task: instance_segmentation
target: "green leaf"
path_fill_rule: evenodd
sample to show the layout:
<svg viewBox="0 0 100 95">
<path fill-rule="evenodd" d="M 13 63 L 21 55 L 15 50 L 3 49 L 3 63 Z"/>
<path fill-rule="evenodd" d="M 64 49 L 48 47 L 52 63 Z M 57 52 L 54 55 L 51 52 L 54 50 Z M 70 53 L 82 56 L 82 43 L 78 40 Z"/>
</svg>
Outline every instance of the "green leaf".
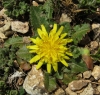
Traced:
<svg viewBox="0 0 100 95">
<path fill-rule="evenodd" d="M 18 47 L 23 45 L 23 42 L 22 37 L 13 37 L 11 39 L 10 37 L 7 41 L 6 40 L 4 44 L 7 48 L 8 47 L 11 45 L 17 46 Z"/>
<path fill-rule="evenodd" d="M 48 91 L 50 92 L 56 89 L 57 88 L 56 79 L 53 77 L 49 77 L 49 86 Z"/>
<path fill-rule="evenodd" d="M 87 70 L 88 70 L 86 65 L 81 58 L 78 58 L 72 61 L 74 63 L 70 63 L 69 66 L 71 69 L 71 73 L 77 73 L 75 74 L 83 72 Z"/>
<path fill-rule="evenodd" d="M 43 9 L 46 13 L 46 16 L 48 20 L 52 19 L 53 7 L 52 0 L 48 0 L 44 3 L 43 8 Z"/>
<path fill-rule="evenodd" d="M 34 29 L 36 32 L 37 28 L 39 28 L 42 23 L 45 27 L 46 27 L 50 26 L 49 25 L 48 21 L 46 19 L 44 14 L 42 13 L 41 8 L 42 7 L 36 7 L 32 6 L 30 9 L 30 19 L 31 25 Z"/>
<path fill-rule="evenodd" d="M 3 0 L 2 5 L 3 3 L 4 8 L 7 9 L 6 14 L 11 17 L 12 17 L 16 18 L 26 15 L 24 14 L 29 12 L 29 4 L 25 2 L 27 0 L 19 0 L 21 1 L 13 0 Z M 21 10 L 22 10 L 22 11 L 21 12 Z"/>
<path fill-rule="evenodd" d="M 63 32 L 68 33 L 68 37 L 69 36 L 73 35 L 71 34 L 71 30 L 70 23 L 68 22 L 63 22 L 65 23 L 61 23 L 60 26 L 64 26 Z"/>
<path fill-rule="evenodd" d="M 22 86 L 21 88 L 20 86 L 18 95 L 24 95 L 25 93 L 25 91 Z"/>
<path fill-rule="evenodd" d="M 56 72 L 54 75 L 54 77 L 56 77 L 58 79 L 63 79 L 63 72 L 59 73 L 60 72 Z"/>
<path fill-rule="evenodd" d="M 90 56 L 90 50 L 87 48 L 83 48 L 79 49 L 81 50 L 81 52 L 82 55 L 86 55 Z"/>
<path fill-rule="evenodd" d="M 74 45 L 73 44 L 70 48 L 72 52 L 73 56 L 73 58 L 78 58 L 81 54 L 80 48 Z"/>
<path fill-rule="evenodd" d="M 14 5 L 14 0 L 3 0 L 2 5 L 3 3 L 4 8 L 8 8 L 7 9 L 12 7 L 13 3 Z"/>
<path fill-rule="evenodd" d="M 10 93 L 10 95 L 18 95 L 18 91 L 16 90 L 11 90 Z"/>
<path fill-rule="evenodd" d="M 64 73 L 62 81 L 66 84 L 67 84 L 72 81 L 76 79 L 77 79 L 77 78 L 76 74 L 81 73 L 87 70 L 88 70 L 85 63 L 80 59 L 82 58 L 79 58 L 75 59 L 71 59 L 72 63 L 69 63 L 69 67 L 68 68 L 64 67 L 63 70 L 63 75 Z"/>
<path fill-rule="evenodd" d="M 32 58 L 32 54 L 30 54 L 28 49 L 27 49 L 25 45 L 19 49 L 16 53 L 16 55 L 20 58 L 25 60 L 28 61 Z"/>
<path fill-rule="evenodd" d="M 71 73 L 71 69 L 68 67 L 63 67 L 63 73 Z"/>
<path fill-rule="evenodd" d="M 2 80 L 0 80 L 0 90 L 5 84 L 6 83 Z"/>
<path fill-rule="evenodd" d="M 49 74 L 46 72 L 44 72 L 44 84 L 46 89 L 48 89 L 49 85 Z"/>
<path fill-rule="evenodd" d="M 76 75 L 70 74 L 66 74 L 68 73 L 64 74 L 64 77 L 62 81 L 67 85 L 67 84 L 76 79 L 77 79 Z"/>
<path fill-rule="evenodd" d="M 46 89 L 50 92 L 54 91 L 57 87 L 56 80 L 55 78 L 50 76 L 46 71 L 44 74 L 44 84 Z"/>
<path fill-rule="evenodd" d="M 98 3 L 97 0 L 88 0 L 90 1 L 84 0 L 78 0 L 80 7 L 84 7 L 87 6 L 87 8 L 91 6 L 92 7 L 96 7 L 94 6 Z M 99 1 L 99 3 L 100 3 L 100 2 Z"/>
<path fill-rule="evenodd" d="M 64 25 L 64 30 L 62 30 L 69 33 L 71 30 L 70 23 L 68 22 L 67 21 Z M 63 24 L 62 23 L 62 25 L 63 25 Z"/>
<path fill-rule="evenodd" d="M 73 30 L 77 32 L 73 33 L 72 37 L 73 39 L 74 44 L 77 45 L 82 39 L 85 35 L 86 34 L 87 34 L 89 30 L 90 32 L 90 25 L 88 24 L 83 24 L 80 26 L 81 25 L 77 25 L 72 29 L 75 29 Z"/>
</svg>

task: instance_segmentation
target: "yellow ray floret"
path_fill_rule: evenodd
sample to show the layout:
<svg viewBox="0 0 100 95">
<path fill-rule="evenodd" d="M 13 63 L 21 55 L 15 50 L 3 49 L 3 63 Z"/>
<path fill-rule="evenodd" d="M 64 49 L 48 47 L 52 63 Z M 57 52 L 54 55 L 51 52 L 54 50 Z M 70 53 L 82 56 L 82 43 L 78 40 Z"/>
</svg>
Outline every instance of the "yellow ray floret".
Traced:
<svg viewBox="0 0 100 95">
<path fill-rule="evenodd" d="M 55 72 L 58 70 L 58 63 L 61 63 L 67 67 L 68 65 L 69 64 L 65 61 L 71 59 L 68 57 L 73 55 L 72 54 L 69 49 L 70 48 L 66 47 L 67 44 L 73 41 L 71 40 L 73 39 L 67 38 L 66 39 L 67 33 L 62 33 L 64 27 L 62 25 L 57 31 L 57 24 L 54 24 L 53 29 L 48 33 L 45 28 L 44 25 L 41 25 L 41 29 L 39 28 L 38 27 L 37 31 L 39 35 L 39 37 L 35 38 L 30 38 L 30 39 L 34 44 L 26 47 L 31 50 L 28 52 L 36 54 L 36 55 L 28 62 L 33 63 L 37 62 L 38 63 L 36 67 L 38 70 L 44 63 L 47 64 L 47 72 L 50 73 L 51 73 L 51 70 L 52 66 Z"/>
</svg>

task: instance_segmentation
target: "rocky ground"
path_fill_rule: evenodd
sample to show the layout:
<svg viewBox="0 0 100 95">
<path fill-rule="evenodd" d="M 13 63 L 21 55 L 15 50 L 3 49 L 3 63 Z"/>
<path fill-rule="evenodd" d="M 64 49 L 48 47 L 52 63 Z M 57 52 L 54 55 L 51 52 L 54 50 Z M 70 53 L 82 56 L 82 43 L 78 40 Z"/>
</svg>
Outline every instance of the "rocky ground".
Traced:
<svg viewBox="0 0 100 95">
<path fill-rule="evenodd" d="M 26 91 L 32 95 L 100 95 L 100 72 L 99 74 L 100 70 L 100 66 L 98 66 L 96 65 L 93 70 L 94 71 L 86 71 L 83 73 L 81 73 L 77 75 L 79 79 L 77 80 L 75 80 L 69 83 L 68 86 L 69 87 L 60 87 L 55 90 L 52 94 L 48 94 L 45 90 L 43 82 L 43 75 L 41 70 L 37 71 L 35 68 L 35 66 L 33 66 L 31 71 L 28 74 L 28 75 L 25 80 L 23 86 Z"/>
<path fill-rule="evenodd" d="M 16 64 L 15 68 L 20 68 L 19 70 L 15 70 L 15 72 L 11 73 L 8 78 L 7 83 L 9 83 L 11 87 L 13 86 L 11 86 L 14 82 L 14 87 L 18 90 L 21 85 L 25 91 L 25 93 L 20 95 L 100 95 L 100 66 L 98 61 L 96 62 L 93 60 L 93 68 L 92 70 L 88 70 L 82 73 L 79 73 L 76 75 L 78 79 L 76 80 L 74 80 L 67 85 L 63 85 L 63 83 L 61 86 L 57 86 L 57 88 L 51 92 L 49 92 L 45 89 L 44 82 L 44 78 L 42 69 L 36 70 L 35 65 L 30 66 L 27 62 L 23 65 L 22 63 L 19 67 L 18 65 L 16 61 L 17 60 L 14 60 L 15 66 Z M 4 13 L 5 11 L 5 9 L 3 7 L 0 12 L 0 48 L 3 48 L 5 41 L 13 35 L 17 36 L 21 35 L 23 38 L 23 42 L 28 43 L 30 43 L 30 39 L 29 41 L 30 36 L 28 35 L 27 37 L 27 34 L 30 28 L 29 21 L 24 22 L 13 19 L 9 17 Z M 82 43 L 81 45 L 85 47 L 89 47 L 89 51 L 90 50 L 92 54 L 95 54 L 98 50 L 100 46 L 100 25 L 99 18 L 96 19 L 98 20 L 94 20 L 90 25 L 91 28 L 90 35 L 93 31 L 93 35 L 92 40 L 90 39 L 89 35 L 84 38 L 81 43 Z M 71 23 L 72 21 L 72 20 L 68 15 L 67 13 L 62 13 L 60 18 L 59 19 L 60 23 L 67 22 Z M 33 6 L 38 6 L 40 5 L 36 2 L 33 2 Z M 99 17 L 100 16 L 100 12 L 98 12 Z M 100 8 L 97 9 L 100 10 Z M 58 20 L 57 18 L 56 21 Z"/>
</svg>

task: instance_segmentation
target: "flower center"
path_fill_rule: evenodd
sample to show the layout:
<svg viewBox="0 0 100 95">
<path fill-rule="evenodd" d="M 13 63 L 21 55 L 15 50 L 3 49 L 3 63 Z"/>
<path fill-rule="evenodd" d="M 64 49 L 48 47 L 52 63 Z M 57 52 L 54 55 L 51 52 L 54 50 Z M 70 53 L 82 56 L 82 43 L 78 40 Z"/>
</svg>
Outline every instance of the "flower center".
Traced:
<svg viewBox="0 0 100 95">
<path fill-rule="evenodd" d="M 58 57 L 57 59 L 59 50 L 59 45 L 53 41 L 52 42 L 49 38 L 47 41 L 43 41 L 43 42 L 39 48 L 40 48 L 40 53 L 42 54 L 43 53 L 45 58 L 51 61 L 52 62 L 53 62 L 57 61 Z"/>
<path fill-rule="evenodd" d="M 45 49 L 45 52 L 50 53 L 52 53 L 56 51 L 56 47 L 57 48 L 55 43 L 50 41 L 45 41 L 44 44 L 43 48 Z"/>
</svg>

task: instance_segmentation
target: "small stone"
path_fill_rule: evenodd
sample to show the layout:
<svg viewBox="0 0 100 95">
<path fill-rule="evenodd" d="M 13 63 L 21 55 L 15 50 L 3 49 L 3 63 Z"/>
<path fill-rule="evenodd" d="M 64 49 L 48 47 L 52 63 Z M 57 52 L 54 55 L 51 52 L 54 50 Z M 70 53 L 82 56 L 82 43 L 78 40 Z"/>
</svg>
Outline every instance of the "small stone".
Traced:
<svg viewBox="0 0 100 95">
<path fill-rule="evenodd" d="M 63 89 L 62 88 L 58 88 L 58 89 L 55 93 L 54 95 L 65 95 L 65 93 Z"/>
<path fill-rule="evenodd" d="M 95 81 L 94 77 L 92 76 L 88 79 L 92 82 Z"/>
<path fill-rule="evenodd" d="M 4 32 L 6 33 L 4 33 L 6 37 L 9 37 L 13 35 L 14 33 L 14 31 L 8 30 L 6 31 Z"/>
<path fill-rule="evenodd" d="M 16 85 L 20 86 L 21 85 L 22 85 L 24 81 L 23 78 L 19 77 L 21 78 L 18 78 Z"/>
<path fill-rule="evenodd" d="M 69 89 L 69 88 L 68 86 L 65 90 L 66 94 L 71 95 L 76 95 L 78 94 Z"/>
<path fill-rule="evenodd" d="M 97 85 L 97 89 L 99 92 L 100 94 L 100 84 L 98 87 Z"/>
<path fill-rule="evenodd" d="M 25 36 L 23 38 L 23 43 L 27 43 L 26 44 L 31 42 L 30 37 L 28 36 L 29 37 Z"/>
<path fill-rule="evenodd" d="M 80 92 L 80 95 L 93 95 L 94 89 L 93 90 L 92 86 L 90 82 L 89 84 L 84 90 L 81 94 Z"/>
<path fill-rule="evenodd" d="M 93 83 L 92 86 L 94 88 L 98 87 L 97 86 L 97 84 Z"/>
<path fill-rule="evenodd" d="M 0 28 L 0 32 L 4 33 L 6 31 L 10 29 L 11 22 L 7 20 L 5 20 L 4 23 L 5 25 L 1 27 Z"/>
<path fill-rule="evenodd" d="M 100 7 L 98 7 L 96 11 L 97 14 L 100 14 Z"/>
<path fill-rule="evenodd" d="M 11 21 L 5 20 L 4 20 L 4 24 L 1 28 L 0 26 L 0 38 L 4 39 L 8 38 L 5 36 L 5 32 L 10 29 Z"/>
<path fill-rule="evenodd" d="M 100 27 L 100 24 L 98 22 L 97 24 L 95 23 L 92 24 L 92 29 L 95 29 Z"/>
<path fill-rule="evenodd" d="M 97 48 L 98 46 L 98 42 L 96 41 L 91 41 L 90 46 L 91 46 L 91 50 L 93 50 Z"/>
<path fill-rule="evenodd" d="M 98 66 L 96 65 L 93 70 L 92 73 L 92 75 L 95 79 L 96 80 L 100 79 L 100 66 Z"/>
<path fill-rule="evenodd" d="M 83 77 L 86 78 L 90 78 L 91 76 L 91 71 L 86 71 L 83 73 Z"/>
<path fill-rule="evenodd" d="M 11 24 L 11 29 L 14 31 L 18 32 L 23 33 L 23 34 L 28 32 L 29 29 L 28 22 L 22 23 L 24 22 L 18 21 L 12 21 Z"/>
<path fill-rule="evenodd" d="M 0 17 L 6 17 L 4 16 L 8 17 L 7 16 L 5 13 L 7 10 L 3 8 L 0 12 Z"/>
<path fill-rule="evenodd" d="M 98 83 L 100 83 L 100 79 L 99 78 Z"/>
<path fill-rule="evenodd" d="M 4 26 L 4 21 L 0 21 L 0 27 Z"/>
<path fill-rule="evenodd" d="M 71 81 L 73 82 L 69 83 L 68 88 L 69 86 L 70 90 L 75 91 L 79 90 L 86 86 L 87 86 L 88 82 L 89 81 L 83 80 L 74 80 L 76 81 Z"/>
<path fill-rule="evenodd" d="M 77 75 L 78 79 L 82 79 L 83 76 L 82 73 L 80 73 Z"/>
<path fill-rule="evenodd" d="M 100 92 L 97 90 L 99 89 L 93 88 L 94 90 L 94 94 L 92 95 L 100 95 Z"/>
<path fill-rule="evenodd" d="M 40 2 L 45 2 L 45 0 L 37 0 Z"/>
<path fill-rule="evenodd" d="M 39 6 L 39 5 L 36 1 L 32 1 L 32 5 L 35 6 Z"/>
<path fill-rule="evenodd" d="M 62 14 L 60 19 L 60 23 L 67 22 L 71 22 L 71 18 L 70 17 L 69 18 L 67 14 L 63 13 Z"/>
<path fill-rule="evenodd" d="M 7 38 L 1 31 L 0 34 L 0 39 L 6 39 Z"/>
<path fill-rule="evenodd" d="M 23 84 L 23 88 L 25 89 L 28 94 L 33 95 L 44 95 L 42 94 L 46 93 L 45 90 L 44 84 L 43 80 L 44 82 L 43 71 L 42 73 L 41 69 L 37 70 L 35 65 L 33 65 L 31 70 L 26 77 Z M 44 94 L 46 95 L 48 94 Z"/>
</svg>

